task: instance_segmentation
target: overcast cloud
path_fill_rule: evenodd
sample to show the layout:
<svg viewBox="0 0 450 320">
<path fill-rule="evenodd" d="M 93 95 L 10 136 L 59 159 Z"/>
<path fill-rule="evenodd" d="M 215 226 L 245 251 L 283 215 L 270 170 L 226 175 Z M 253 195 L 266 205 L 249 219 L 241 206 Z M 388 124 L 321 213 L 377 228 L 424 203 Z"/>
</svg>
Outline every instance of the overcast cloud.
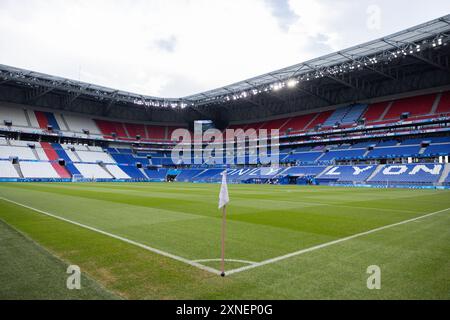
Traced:
<svg viewBox="0 0 450 320">
<path fill-rule="evenodd" d="M 383 36 L 450 13 L 450 1 L 445 0 L 251 0 L 9 0 L 0 0 L 0 64 L 5 64 L 143 94 L 166 97 L 180 97 L 222 86 Z"/>
</svg>

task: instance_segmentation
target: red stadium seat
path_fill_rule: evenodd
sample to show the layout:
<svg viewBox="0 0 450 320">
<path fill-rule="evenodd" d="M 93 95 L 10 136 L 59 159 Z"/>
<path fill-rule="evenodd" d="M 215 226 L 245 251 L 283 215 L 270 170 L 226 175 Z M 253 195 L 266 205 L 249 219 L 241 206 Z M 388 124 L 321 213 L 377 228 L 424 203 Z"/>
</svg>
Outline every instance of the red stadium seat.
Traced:
<svg viewBox="0 0 450 320">
<path fill-rule="evenodd" d="M 390 102 L 382 102 L 380 103 L 376 103 L 369 105 L 365 113 L 362 117 L 366 119 L 366 122 L 371 122 L 379 120 L 385 111 L 388 106 L 389 106 Z"/>
<path fill-rule="evenodd" d="M 435 113 L 438 114 L 443 114 L 450 113 L 450 91 L 442 94 L 440 101 Z"/>
<path fill-rule="evenodd" d="M 430 94 L 428 95 L 418 96 L 394 101 L 394 102 L 385 116 L 384 119 L 399 119 L 402 113 L 410 112 L 410 116 L 423 115 L 431 113 L 432 106 L 436 98 L 436 94 Z"/>
</svg>

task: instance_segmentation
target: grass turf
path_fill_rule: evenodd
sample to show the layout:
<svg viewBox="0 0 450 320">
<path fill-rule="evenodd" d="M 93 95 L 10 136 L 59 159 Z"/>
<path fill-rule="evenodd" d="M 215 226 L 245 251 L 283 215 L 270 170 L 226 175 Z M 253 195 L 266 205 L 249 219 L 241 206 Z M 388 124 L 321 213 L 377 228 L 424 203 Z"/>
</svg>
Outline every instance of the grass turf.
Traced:
<svg viewBox="0 0 450 320">
<path fill-rule="evenodd" d="M 4 201 L 0 201 L 0 218 L 28 235 L 66 261 L 79 265 L 83 271 L 117 294 L 125 298 L 226 299 L 252 298 L 321 299 L 357 298 L 450 299 L 450 233 L 450 211 L 345 242 L 275 263 L 232 275 L 224 279 L 177 261 L 144 250 L 123 242 L 35 212 Z M 231 185 L 227 241 L 227 258 L 257 262 L 372 229 L 450 207 L 450 191 L 386 189 L 349 189 L 345 188 L 249 185 Z M 217 209 L 219 185 L 187 184 L 123 184 L 0 184 L 0 196 L 192 260 L 218 258 L 220 254 L 220 213 Z M 366 268 L 374 263 L 382 269 L 382 290 L 371 291 L 366 288 Z M 226 268 L 231 269 L 244 265 L 231 261 Z M 219 265 L 214 261 L 203 263 L 217 269 Z M 20 296 L 20 292 L 11 292 L 11 295 Z"/>
<path fill-rule="evenodd" d="M 81 290 L 68 290 L 66 285 L 67 277 L 69 276 L 66 272 L 68 265 L 52 255 L 44 249 L 0 220 L 0 261 L 2 261 L 0 269 L 0 300 L 7 299 L 114 299 L 118 298 L 106 290 L 94 281 L 82 274 L 81 281 L 82 285 Z"/>
</svg>

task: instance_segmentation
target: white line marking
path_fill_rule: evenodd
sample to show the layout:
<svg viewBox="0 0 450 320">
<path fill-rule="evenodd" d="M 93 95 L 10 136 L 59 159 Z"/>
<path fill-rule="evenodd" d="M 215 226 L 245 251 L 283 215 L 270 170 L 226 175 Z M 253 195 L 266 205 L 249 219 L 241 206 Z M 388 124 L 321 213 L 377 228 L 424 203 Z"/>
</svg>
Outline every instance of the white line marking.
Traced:
<svg viewBox="0 0 450 320">
<path fill-rule="evenodd" d="M 93 231 L 122 241 L 136 246 L 151 252 L 173 259 L 209 272 L 218 275 L 222 274 L 219 270 L 203 265 L 199 263 L 164 251 L 148 246 L 126 238 L 92 227 L 58 216 L 20 203 L 14 201 L 0 196 L 0 199 L 14 204 L 37 212 L 72 224 Z"/>
<path fill-rule="evenodd" d="M 262 261 L 251 265 L 238 268 L 227 271 L 226 274 L 229 275 L 241 272 L 273 263 L 277 262 L 296 256 L 323 248 L 353 239 L 373 233 L 390 228 L 419 220 L 436 214 L 444 212 L 450 209 L 449 208 L 434 212 L 417 217 L 381 227 L 357 234 L 325 243 L 312 247 L 304 249 L 281 256 Z"/>
<path fill-rule="evenodd" d="M 226 262 L 235 262 L 245 264 L 247 264 L 251 265 L 257 263 L 255 262 L 246 260 L 230 259 L 225 259 Z M 214 262 L 221 261 L 221 258 L 216 258 L 218 259 L 206 259 L 194 260 L 194 262 L 199 262 L 197 263 L 206 262 Z"/>
</svg>

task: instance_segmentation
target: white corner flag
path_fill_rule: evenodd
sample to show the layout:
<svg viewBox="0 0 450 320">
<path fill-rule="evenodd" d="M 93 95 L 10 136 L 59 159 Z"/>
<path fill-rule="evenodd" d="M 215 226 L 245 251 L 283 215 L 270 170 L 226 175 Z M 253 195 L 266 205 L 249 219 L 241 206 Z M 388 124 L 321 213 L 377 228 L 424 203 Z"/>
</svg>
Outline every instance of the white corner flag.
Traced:
<svg viewBox="0 0 450 320">
<path fill-rule="evenodd" d="M 221 209 L 226 206 L 229 202 L 229 197 L 227 183 L 227 173 L 225 170 L 222 174 L 222 181 L 221 188 L 219 196 L 219 209 Z"/>
<path fill-rule="evenodd" d="M 226 223 L 226 209 L 227 205 L 229 202 L 229 197 L 227 183 L 227 171 L 225 170 L 222 174 L 222 181 L 221 188 L 219 196 L 219 209 L 222 209 L 222 218 L 223 216 L 222 225 L 222 231 L 221 252 L 221 276 L 224 277 L 225 275 L 225 245 Z"/>
</svg>

